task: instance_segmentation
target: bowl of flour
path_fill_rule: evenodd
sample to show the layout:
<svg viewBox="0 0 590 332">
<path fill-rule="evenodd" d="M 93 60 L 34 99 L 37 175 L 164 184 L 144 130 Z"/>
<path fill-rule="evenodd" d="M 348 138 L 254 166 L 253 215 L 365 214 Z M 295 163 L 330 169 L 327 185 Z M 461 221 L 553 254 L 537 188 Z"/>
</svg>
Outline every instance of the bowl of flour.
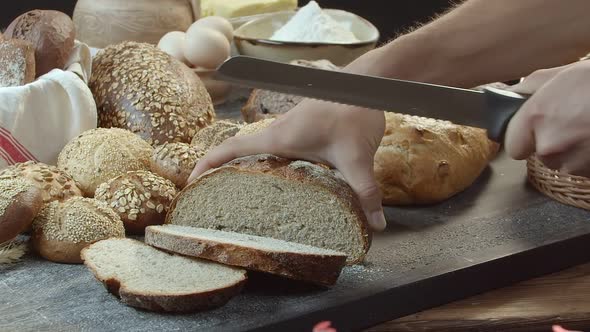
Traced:
<svg viewBox="0 0 590 332">
<path fill-rule="evenodd" d="M 293 60 L 328 60 L 339 66 L 344 66 L 364 53 L 376 47 L 379 36 L 379 31 L 373 24 L 356 14 L 341 10 L 331 9 L 322 9 L 315 1 L 311 1 L 305 6 L 300 8 L 296 11 L 288 11 L 278 12 L 263 16 L 241 25 L 234 33 L 234 40 L 238 53 L 245 55 L 283 62 L 289 62 Z"/>
</svg>

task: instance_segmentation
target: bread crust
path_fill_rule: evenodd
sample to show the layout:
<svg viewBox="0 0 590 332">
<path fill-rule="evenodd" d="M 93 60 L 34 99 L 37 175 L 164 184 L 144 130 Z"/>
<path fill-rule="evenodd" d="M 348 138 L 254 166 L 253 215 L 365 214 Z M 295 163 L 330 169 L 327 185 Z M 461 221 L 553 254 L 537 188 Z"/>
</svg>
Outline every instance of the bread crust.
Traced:
<svg viewBox="0 0 590 332">
<path fill-rule="evenodd" d="M 152 246 L 171 252 L 189 256 L 202 258 L 228 265 L 242 267 L 246 269 L 279 275 L 287 278 L 328 286 L 335 284 L 346 261 L 346 255 L 324 255 L 263 250 L 237 244 L 225 243 L 207 239 L 168 233 L 160 227 L 147 227 L 145 237 L 145 243 Z"/>
<path fill-rule="evenodd" d="M 185 313 L 211 309 L 224 305 L 232 298 L 241 292 L 247 280 L 246 274 L 235 284 L 213 290 L 180 295 L 168 295 L 144 293 L 135 293 L 128 290 L 124 282 L 116 278 L 100 278 L 96 265 L 87 259 L 85 255 L 87 248 L 81 251 L 81 256 L 85 264 L 99 281 L 102 282 L 108 291 L 120 299 L 124 304 L 135 307 L 157 312 L 172 312 Z M 130 238 L 125 240 L 133 241 Z"/>
<path fill-rule="evenodd" d="M 109 206 L 117 213 L 123 222 L 127 233 L 132 234 L 143 234 L 146 227 L 150 225 L 159 225 L 164 223 L 166 213 L 171 203 L 177 192 L 173 183 L 168 180 L 148 171 L 132 171 L 101 184 L 97 189 L 95 195 L 95 199 L 105 202 Z"/>
<path fill-rule="evenodd" d="M 2 63 L 2 69 L 0 71 L 0 86 L 18 86 L 25 85 L 34 81 L 36 75 L 35 52 L 34 46 L 29 42 L 25 40 L 14 39 L 3 41 L 0 37 L 0 63 Z M 23 77 L 19 77 L 21 73 Z"/>
<path fill-rule="evenodd" d="M 43 198 L 41 190 L 35 186 L 27 182 L 26 184 L 26 188 L 11 198 L 3 213 L 0 217 L 0 244 L 13 239 L 22 232 L 30 228 L 34 218 L 39 212 L 43 205 Z M 2 181 L 12 181 L 15 179 L 3 179 Z"/>
<path fill-rule="evenodd" d="M 36 74 L 37 77 L 45 74 L 55 68 L 64 69 L 71 52 L 74 47 L 75 33 L 75 27 L 73 22 L 67 14 L 58 11 L 50 10 L 33 10 L 19 16 L 10 24 L 5 32 L 7 38 L 21 39 L 31 42 L 35 48 Z"/>
<path fill-rule="evenodd" d="M 109 46 L 98 52 L 93 61 L 92 76 L 89 84 L 96 101 L 98 112 L 98 127 L 115 127 L 127 129 L 137 134 L 152 145 L 159 145 L 168 142 L 179 142 L 190 143 L 198 128 L 205 127 L 213 121 L 215 114 L 211 99 L 203 83 L 187 66 L 150 44 L 133 42 L 125 42 Z"/>
<path fill-rule="evenodd" d="M 183 143 L 165 143 L 165 144 L 155 147 L 151 160 L 151 171 L 171 181 L 179 188 L 184 187 L 198 160 L 204 155 L 204 151 L 200 147 Z"/>
<path fill-rule="evenodd" d="M 307 165 L 315 165 L 306 162 L 304 163 L 283 158 L 272 155 L 265 154 L 244 157 L 236 159 L 227 163 L 220 167 L 209 171 L 187 186 L 179 193 L 170 206 L 169 212 L 166 217 L 166 224 L 171 224 L 171 217 L 179 199 L 181 199 L 184 193 L 199 185 L 202 180 L 221 172 L 246 173 L 265 174 L 292 181 L 311 185 L 322 189 L 329 192 L 350 208 L 350 210 L 356 217 L 357 222 L 361 235 L 363 247 L 363 254 L 355 258 L 349 256 L 347 263 L 349 265 L 360 263 L 363 261 L 371 245 L 372 237 L 372 233 L 368 226 L 367 220 L 357 196 L 346 182 L 332 173 L 330 170 L 318 165 L 314 166 L 327 171 L 319 176 L 314 175 Z"/>
<path fill-rule="evenodd" d="M 416 117 L 388 112 L 386 115 L 386 126 L 385 133 L 374 159 L 375 177 L 383 194 L 383 204 L 388 205 L 431 204 L 445 200 L 470 186 L 487 166 L 498 150 L 499 146 L 488 139 L 485 130 L 477 128 L 461 126 L 444 121 Z"/>
</svg>

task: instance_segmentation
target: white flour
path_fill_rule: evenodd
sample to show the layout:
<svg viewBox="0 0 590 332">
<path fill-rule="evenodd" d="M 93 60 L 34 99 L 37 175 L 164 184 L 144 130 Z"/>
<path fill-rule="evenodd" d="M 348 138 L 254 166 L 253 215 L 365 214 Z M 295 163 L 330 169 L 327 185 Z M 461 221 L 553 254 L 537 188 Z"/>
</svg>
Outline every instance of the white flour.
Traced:
<svg viewBox="0 0 590 332">
<path fill-rule="evenodd" d="M 345 43 L 357 42 L 359 41 L 352 32 L 324 12 L 315 1 L 310 1 L 307 5 L 301 8 L 286 24 L 273 34 L 271 40 L 291 42 L 322 42 Z"/>
</svg>

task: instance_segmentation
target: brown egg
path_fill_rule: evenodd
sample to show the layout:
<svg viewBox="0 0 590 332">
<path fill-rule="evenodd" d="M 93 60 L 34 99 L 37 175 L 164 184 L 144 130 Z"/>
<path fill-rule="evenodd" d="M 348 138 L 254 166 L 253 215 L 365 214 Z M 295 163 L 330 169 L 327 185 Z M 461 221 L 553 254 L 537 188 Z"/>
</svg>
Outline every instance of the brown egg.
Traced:
<svg viewBox="0 0 590 332">
<path fill-rule="evenodd" d="M 227 39 L 221 32 L 207 28 L 201 28 L 190 29 L 187 33 L 184 51 L 185 58 L 195 67 L 203 67 L 209 69 L 215 68 L 228 58 L 230 55 L 230 43 Z"/>
<path fill-rule="evenodd" d="M 216 16 L 209 16 L 200 19 L 191 25 L 187 31 L 187 33 L 193 29 L 207 28 L 215 30 L 220 32 L 231 42 L 233 39 L 233 27 L 231 23 L 226 19 L 222 17 Z"/>
<path fill-rule="evenodd" d="M 186 64 L 190 64 L 188 60 L 184 57 L 185 33 L 180 31 L 172 31 L 164 35 L 160 40 L 158 44 L 158 48 L 169 54 L 175 58 Z"/>
</svg>

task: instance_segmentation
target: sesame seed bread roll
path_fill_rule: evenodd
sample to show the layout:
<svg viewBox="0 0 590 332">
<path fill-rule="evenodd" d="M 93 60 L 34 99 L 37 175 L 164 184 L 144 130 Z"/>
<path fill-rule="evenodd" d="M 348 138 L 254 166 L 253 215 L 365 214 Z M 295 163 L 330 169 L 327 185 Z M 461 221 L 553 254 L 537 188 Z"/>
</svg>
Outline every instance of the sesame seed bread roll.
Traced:
<svg viewBox="0 0 590 332">
<path fill-rule="evenodd" d="M 184 187 L 189 177 L 197 162 L 205 153 L 198 147 L 183 143 L 165 143 L 165 144 L 158 146 L 154 149 L 154 153 L 151 160 L 151 170 L 155 173 L 173 182 L 176 186 L 180 188 Z"/>
<path fill-rule="evenodd" d="M 29 228 L 34 218 L 43 206 L 42 191 L 29 181 L 21 177 L 4 177 L 0 180 L 0 244 L 11 240 L 19 234 Z"/>
<path fill-rule="evenodd" d="M 233 137 L 243 126 L 243 124 L 238 123 L 226 120 L 219 120 L 208 126 L 199 130 L 193 138 L 190 145 L 201 147 L 205 150 L 208 150 L 219 145 L 228 138 Z"/>
<path fill-rule="evenodd" d="M 137 134 L 152 145 L 158 145 L 168 142 L 182 142 L 189 143 L 199 128 L 205 127 L 213 121 L 215 114 L 211 98 L 199 77 L 188 67 L 154 45 L 134 42 L 124 42 L 111 45 L 98 52 L 93 61 L 92 75 L 89 85 L 94 95 L 98 110 L 98 127 L 117 127 L 127 129 Z"/>
<path fill-rule="evenodd" d="M 70 175 L 55 166 L 49 165 L 40 162 L 30 161 L 22 163 L 18 163 L 5 169 L 0 172 L 0 178 L 9 177 L 21 176 L 29 180 L 42 191 L 43 203 L 48 203 L 55 200 L 62 201 L 77 196 L 82 196 L 82 193 L 77 184 Z"/>
<path fill-rule="evenodd" d="M 87 246 L 97 241 L 114 237 L 125 237 L 125 233 L 123 223 L 117 214 L 105 203 L 94 199 L 79 197 L 75 197 L 63 202 L 55 201 L 45 205 L 33 221 L 33 229 L 32 242 L 34 250 L 43 257 L 53 262 L 68 263 L 82 263 L 80 251 Z"/>
<path fill-rule="evenodd" d="M 176 188 L 172 182 L 153 173 L 146 171 L 133 171 L 117 177 L 102 184 L 97 188 L 95 195 L 96 199 L 104 202 L 114 210 L 119 216 L 123 222 L 127 233 L 132 234 L 143 234 L 146 226 L 153 225 L 159 225 L 164 223 L 166 214 L 171 203 L 177 193 Z"/>
<path fill-rule="evenodd" d="M 153 150 L 149 144 L 136 135 L 126 130 L 115 128 L 96 128 L 84 132 L 69 142 L 59 154 L 57 166 L 72 176 L 78 183 L 85 196 L 92 197 L 99 185 L 111 179 L 130 171 L 141 170 L 149 170 L 151 157 Z"/>
</svg>

